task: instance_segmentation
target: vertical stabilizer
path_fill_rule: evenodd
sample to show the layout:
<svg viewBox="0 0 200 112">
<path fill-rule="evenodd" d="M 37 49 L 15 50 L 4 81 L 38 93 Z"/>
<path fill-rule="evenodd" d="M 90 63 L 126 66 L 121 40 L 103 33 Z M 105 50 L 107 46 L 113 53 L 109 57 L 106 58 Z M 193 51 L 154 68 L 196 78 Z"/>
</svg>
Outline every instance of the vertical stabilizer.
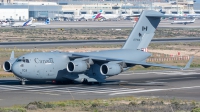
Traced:
<svg viewBox="0 0 200 112">
<path fill-rule="evenodd" d="M 192 19 L 194 20 L 190 21 L 194 23 L 195 21 L 195 19 Z"/>
<path fill-rule="evenodd" d="M 143 11 L 138 21 L 134 27 L 132 31 L 127 40 L 122 49 L 132 49 L 139 50 L 139 49 L 148 47 L 148 46 L 152 39 L 155 33 L 154 33 L 157 27 L 160 22 L 160 18 L 165 16 L 164 15 L 163 13 L 162 15 L 162 13 L 150 10 L 147 10 Z"/>
<path fill-rule="evenodd" d="M 45 20 L 45 24 L 50 24 L 50 18 L 48 18 Z"/>
<path fill-rule="evenodd" d="M 32 22 L 33 19 L 31 19 L 27 21 L 21 26 L 27 26 L 33 23 Z"/>
</svg>

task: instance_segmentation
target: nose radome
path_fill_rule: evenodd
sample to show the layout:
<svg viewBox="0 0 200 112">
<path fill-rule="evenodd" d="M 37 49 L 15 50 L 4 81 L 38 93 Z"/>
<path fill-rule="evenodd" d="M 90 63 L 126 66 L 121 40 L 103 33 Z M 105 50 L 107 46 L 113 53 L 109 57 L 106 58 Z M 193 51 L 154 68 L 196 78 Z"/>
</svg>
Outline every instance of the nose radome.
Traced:
<svg viewBox="0 0 200 112">
<path fill-rule="evenodd" d="M 21 73 L 19 72 L 21 72 L 20 69 L 20 64 L 18 63 L 13 63 L 12 68 L 11 69 L 14 74 L 19 77 L 21 77 Z"/>
</svg>

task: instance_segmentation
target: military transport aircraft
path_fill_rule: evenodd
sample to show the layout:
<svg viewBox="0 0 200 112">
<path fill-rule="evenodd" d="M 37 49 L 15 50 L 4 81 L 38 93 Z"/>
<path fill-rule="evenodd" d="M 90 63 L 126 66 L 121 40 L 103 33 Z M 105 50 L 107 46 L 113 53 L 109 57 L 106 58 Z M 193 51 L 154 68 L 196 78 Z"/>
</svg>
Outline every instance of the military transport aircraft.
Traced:
<svg viewBox="0 0 200 112">
<path fill-rule="evenodd" d="M 143 11 L 138 21 L 134 27 L 129 37 L 122 48 L 117 50 L 107 50 L 101 51 L 80 53 L 58 52 L 39 52 L 31 53 L 23 55 L 18 58 L 14 58 L 14 52 L 11 53 L 10 60 L 5 61 L 3 68 L 6 72 L 11 72 L 15 75 L 20 79 L 22 85 L 24 85 L 26 80 L 39 81 L 64 81 L 69 80 L 80 82 L 86 82 L 90 83 L 96 82 L 100 83 L 106 82 L 106 78 L 117 75 L 123 72 L 136 65 L 140 65 L 146 68 L 152 66 L 183 70 L 189 68 L 192 61 L 193 57 L 188 62 L 185 67 L 172 66 L 168 65 L 151 63 L 147 63 L 146 59 L 152 55 L 147 52 L 143 52 L 142 49 L 147 47 L 151 41 L 155 33 L 154 33 L 160 21 L 160 18 L 164 16 L 162 13 L 150 10 L 145 10 L 147 11 Z"/>
</svg>

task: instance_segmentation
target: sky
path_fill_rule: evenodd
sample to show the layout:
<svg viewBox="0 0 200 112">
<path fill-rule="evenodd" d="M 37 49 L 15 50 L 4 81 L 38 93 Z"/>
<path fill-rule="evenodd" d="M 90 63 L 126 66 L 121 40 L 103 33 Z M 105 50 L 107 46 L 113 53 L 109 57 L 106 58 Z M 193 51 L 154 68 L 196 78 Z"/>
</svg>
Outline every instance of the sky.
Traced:
<svg viewBox="0 0 200 112">
<path fill-rule="evenodd" d="M 196 0 L 197 3 L 200 3 L 200 0 Z"/>
</svg>

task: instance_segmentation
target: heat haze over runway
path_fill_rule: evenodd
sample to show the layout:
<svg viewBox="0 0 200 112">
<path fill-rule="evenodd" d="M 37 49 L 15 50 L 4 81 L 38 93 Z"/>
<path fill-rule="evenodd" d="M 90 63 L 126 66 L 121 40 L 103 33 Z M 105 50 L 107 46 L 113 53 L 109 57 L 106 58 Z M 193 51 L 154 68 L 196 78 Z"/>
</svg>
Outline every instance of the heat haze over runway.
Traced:
<svg viewBox="0 0 200 112">
<path fill-rule="evenodd" d="M 154 71 L 129 71 L 108 79 L 109 82 L 101 85 L 95 84 L 93 85 L 75 84 L 57 85 L 50 82 L 42 83 L 44 82 L 32 82 L 28 81 L 26 85 L 23 86 L 19 84 L 19 81 L 13 78 L 5 78 L 1 79 L 0 84 L 0 106 L 8 106 L 16 104 L 26 104 L 33 101 L 58 101 L 62 100 L 83 99 L 89 99 L 106 98 L 124 96 L 145 96 L 166 98 L 170 99 L 175 98 L 179 99 L 195 100 L 200 101 L 200 82 L 199 84 L 200 78 L 200 69 L 187 69 L 189 70 L 179 71 L 158 70 Z"/>
<path fill-rule="evenodd" d="M 59 27 L 64 28 L 88 28 L 92 27 L 97 28 L 115 28 L 119 27 L 117 28 L 123 27 L 121 28 L 126 27 L 132 27 L 136 24 L 130 21 L 106 21 L 102 22 L 92 21 L 83 21 L 71 22 L 67 22 L 63 21 L 61 22 L 52 22 L 50 25 L 46 26 L 39 26 L 39 28 L 49 28 L 47 27 L 54 28 L 61 28 Z M 163 22 L 162 20 L 158 26 L 159 27 L 172 27 L 189 28 L 199 28 L 200 26 L 200 20 L 196 20 L 194 24 L 186 24 L 188 25 L 180 24 L 173 24 L 172 26 L 171 22 L 174 20 L 163 20 Z"/>
<path fill-rule="evenodd" d="M 129 28 L 134 26 L 136 24 L 134 23 L 129 20 L 123 20 L 121 21 L 105 21 L 101 22 L 95 21 L 52 21 L 51 24 L 42 26 L 30 27 L 31 26 L 23 27 L 16 27 L 19 28 L 127 28 L 125 27 Z M 174 20 L 162 20 L 158 26 L 159 27 L 181 28 L 199 28 L 200 26 L 200 20 L 196 20 L 195 23 L 185 25 L 183 24 L 172 24 L 170 23 Z M 12 28 L 14 27 L 10 27 L 8 26 L 5 28 Z M 6 27 L 1 27 L 4 28 Z"/>
</svg>

